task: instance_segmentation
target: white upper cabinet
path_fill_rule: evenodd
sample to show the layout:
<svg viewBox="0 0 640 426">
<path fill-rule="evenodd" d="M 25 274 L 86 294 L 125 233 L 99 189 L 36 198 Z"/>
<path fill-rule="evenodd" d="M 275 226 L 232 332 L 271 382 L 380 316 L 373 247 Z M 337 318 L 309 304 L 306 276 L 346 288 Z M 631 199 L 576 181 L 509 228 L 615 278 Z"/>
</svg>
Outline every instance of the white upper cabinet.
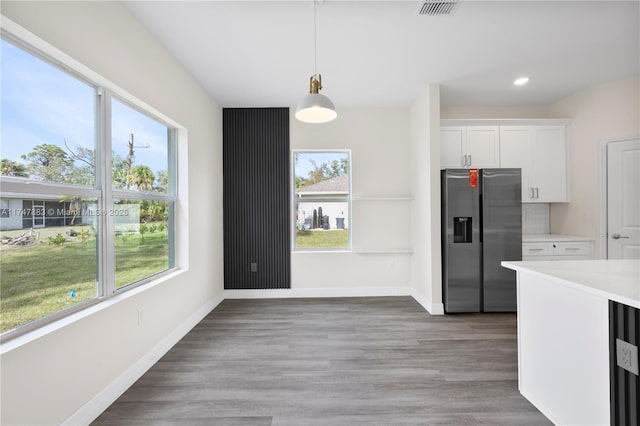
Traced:
<svg viewBox="0 0 640 426">
<path fill-rule="evenodd" d="M 442 169 L 449 168 L 458 168 L 465 167 L 464 156 L 466 136 L 466 127 L 442 127 L 441 130 L 440 152 L 441 166 Z"/>
<path fill-rule="evenodd" d="M 566 128 L 563 124 L 559 126 L 500 126 L 500 145 L 501 167 L 510 168 L 522 168 L 522 201 L 532 203 L 568 202 L 567 175 Z"/>
<path fill-rule="evenodd" d="M 477 168 L 500 168 L 499 130 L 499 126 L 469 126 L 467 129 L 467 136 L 466 153 L 468 157 L 468 167 Z"/>
<path fill-rule="evenodd" d="M 531 136 L 529 127 L 503 126 L 500 129 L 500 144 L 501 166 L 507 168 L 521 168 L 522 190 L 522 202 L 532 202 L 531 194 L 529 190 L 530 150 L 530 140 Z"/>
<path fill-rule="evenodd" d="M 500 163 L 499 158 L 500 153 L 499 146 L 499 130 L 498 126 L 456 126 L 454 127 L 441 127 L 441 144 L 440 148 L 441 156 L 441 168 L 498 168 Z"/>
<path fill-rule="evenodd" d="M 445 119 L 441 121 L 441 168 L 520 168 L 522 172 L 522 203 L 552 203 L 569 201 L 567 162 L 566 128 L 570 121 L 566 119 L 529 119 L 515 120 L 511 119 L 495 120 L 469 119 L 465 120 Z"/>
<path fill-rule="evenodd" d="M 567 186 L 567 163 L 566 130 L 565 126 L 542 126 L 532 128 L 532 137 L 531 156 L 532 168 L 529 175 L 529 186 L 535 189 L 536 202 L 569 202 Z"/>
</svg>

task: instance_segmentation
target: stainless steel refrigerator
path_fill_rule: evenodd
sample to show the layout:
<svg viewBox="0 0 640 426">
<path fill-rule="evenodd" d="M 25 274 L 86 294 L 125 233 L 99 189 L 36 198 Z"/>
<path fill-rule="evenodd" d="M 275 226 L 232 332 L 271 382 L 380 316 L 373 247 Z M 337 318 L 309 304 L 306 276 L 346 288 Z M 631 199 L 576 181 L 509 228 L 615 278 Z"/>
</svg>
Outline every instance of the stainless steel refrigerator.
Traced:
<svg viewBox="0 0 640 426">
<path fill-rule="evenodd" d="M 442 261 L 444 309 L 446 313 L 479 312 L 516 312 L 516 272 L 501 267 L 500 262 L 504 260 L 522 260 L 522 250 L 521 169 L 505 169 L 447 169 L 441 171 L 442 199 Z"/>
</svg>

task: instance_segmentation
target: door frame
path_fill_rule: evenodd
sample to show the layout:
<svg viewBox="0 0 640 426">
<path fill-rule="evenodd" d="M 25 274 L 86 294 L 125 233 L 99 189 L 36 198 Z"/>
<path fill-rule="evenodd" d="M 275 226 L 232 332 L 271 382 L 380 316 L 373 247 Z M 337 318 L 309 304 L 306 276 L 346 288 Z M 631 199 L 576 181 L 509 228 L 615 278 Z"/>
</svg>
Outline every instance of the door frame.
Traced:
<svg viewBox="0 0 640 426">
<path fill-rule="evenodd" d="M 607 187 L 608 179 L 608 165 L 607 148 L 610 143 L 618 142 L 622 142 L 630 140 L 640 139 L 640 135 L 610 139 L 600 140 L 598 155 L 600 196 L 599 197 L 600 214 L 599 233 L 598 239 L 599 243 L 599 254 L 601 259 L 608 259 L 608 205 L 607 201 L 608 197 Z"/>
</svg>

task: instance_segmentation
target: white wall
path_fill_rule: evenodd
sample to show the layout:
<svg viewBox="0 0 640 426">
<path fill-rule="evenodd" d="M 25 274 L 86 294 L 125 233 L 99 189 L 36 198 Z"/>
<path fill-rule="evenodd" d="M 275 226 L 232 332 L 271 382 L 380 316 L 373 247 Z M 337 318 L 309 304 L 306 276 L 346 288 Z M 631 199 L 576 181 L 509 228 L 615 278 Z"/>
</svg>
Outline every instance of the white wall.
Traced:
<svg viewBox="0 0 640 426">
<path fill-rule="evenodd" d="M 599 230 L 599 184 L 598 153 L 600 141 L 610 139 L 640 135 L 640 77 L 637 76 L 592 87 L 565 98 L 549 106 L 549 112 L 557 117 L 571 117 L 573 121 L 568 130 L 569 167 L 570 173 L 569 178 L 571 202 L 567 204 L 552 204 L 550 213 L 552 233 L 557 233 L 587 236 L 596 240 L 594 253 L 600 253 L 598 240 Z"/>
<path fill-rule="evenodd" d="M 343 290 L 349 288 L 385 288 L 391 290 L 401 288 L 407 289 L 411 285 L 410 272 L 410 253 L 362 253 L 368 251 L 406 250 L 411 248 L 410 200 L 385 201 L 356 199 L 364 197 L 408 196 L 410 192 L 408 142 L 408 110 L 403 108 L 393 109 L 345 109 L 339 108 L 337 120 L 321 125 L 301 123 L 291 113 L 291 149 L 351 149 L 351 163 L 352 194 L 354 198 L 351 209 L 352 252 L 292 252 L 292 289 L 327 288 Z"/>
<path fill-rule="evenodd" d="M 6 198 L 1 200 L 0 201 L 0 208 L 5 208 L 9 209 L 9 217 L 0 218 L 0 230 L 18 230 L 23 228 L 23 216 L 20 214 L 15 214 L 23 209 L 23 199 L 12 199 Z"/>
<path fill-rule="evenodd" d="M 149 288 L 137 290 L 120 302 L 103 304 L 104 309 L 94 309 L 78 320 L 35 339 L 18 339 L 25 344 L 13 342 L 3 345 L 1 359 L 1 424 L 60 424 L 74 414 L 152 350 L 189 319 L 211 306 L 221 297 L 223 286 L 222 207 L 222 139 L 221 110 L 195 81 L 119 2 L 16 2 L 2 1 L 2 14 L 27 29 L 188 129 L 188 156 L 180 155 L 188 171 L 189 208 L 179 212 L 191 219 L 182 221 L 179 228 L 188 234 L 188 271 Z M 140 307 L 145 309 L 145 323 L 138 327 L 137 311 Z M 183 256 L 180 264 L 187 265 Z M 184 234 L 177 238 L 185 241 Z"/>
<path fill-rule="evenodd" d="M 442 296 L 442 282 L 440 224 L 440 145 L 440 108 L 439 85 L 430 85 L 422 91 L 412 105 L 410 111 L 410 122 L 411 192 L 414 198 L 412 205 L 412 245 L 413 249 L 412 270 L 412 283 L 416 299 L 432 314 L 443 313 Z"/>
</svg>

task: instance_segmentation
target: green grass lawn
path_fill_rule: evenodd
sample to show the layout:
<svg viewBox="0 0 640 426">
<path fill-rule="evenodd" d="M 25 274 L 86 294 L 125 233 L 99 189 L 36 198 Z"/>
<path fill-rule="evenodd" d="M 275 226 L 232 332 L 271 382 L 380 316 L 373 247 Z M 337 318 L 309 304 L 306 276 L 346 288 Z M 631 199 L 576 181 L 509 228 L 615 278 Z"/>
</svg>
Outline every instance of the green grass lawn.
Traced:
<svg viewBox="0 0 640 426">
<path fill-rule="evenodd" d="M 4 332 L 13 328 L 90 299 L 96 296 L 96 238 L 91 238 L 84 243 L 77 241 L 69 241 L 57 246 L 51 246 L 43 242 L 24 247 L 2 247 L 0 254 L 0 332 Z M 121 287 L 167 269 L 168 265 L 168 239 L 164 232 L 155 232 L 142 236 L 138 234 L 116 238 L 116 286 Z"/>
<path fill-rule="evenodd" d="M 348 230 L 344 229 L 342 230 L 319 230 L 297 231 L 296 236 L 296 248 L 349 248 L 348 235 Z"/>
</svg>

